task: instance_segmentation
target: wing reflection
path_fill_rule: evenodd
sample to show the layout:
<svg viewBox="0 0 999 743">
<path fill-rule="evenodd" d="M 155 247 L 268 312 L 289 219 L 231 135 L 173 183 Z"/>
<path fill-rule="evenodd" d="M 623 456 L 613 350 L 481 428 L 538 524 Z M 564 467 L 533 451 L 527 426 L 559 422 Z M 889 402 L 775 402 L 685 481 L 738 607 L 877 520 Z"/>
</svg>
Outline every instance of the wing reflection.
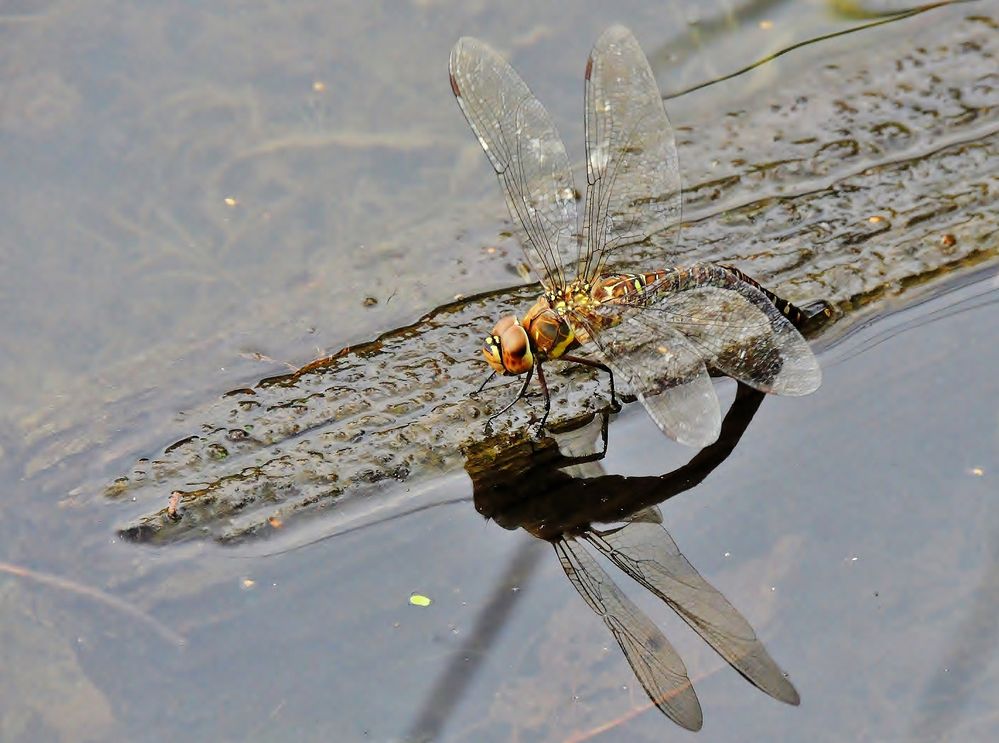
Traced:
<svg viewBox="0 0 999 743">
<path fill-rule="evenodd" d="M 702 727 L 701 709 L 682 660 L 658 627 L 625 595 L 591 553 L 591 548 L 665 602 L 728 663 L 755 686 L 781 702 L 798 705 L 798 693 L 764 647 L 745 618 L 692 567 L 663 526 L 658 504 L 697 485 L 732 452 L 765 396 L 740 383 L 736 399 L 722 423 L 720 438 L 677 470 L 658 477 L 628 477 L 603 474 L 597 463 L 606 450 L 607 418 L 600 419 L 603 451 L 585 454 L 585 439 L 578 437 L 557 443 L 552 439 L 510 447 L 488 439 L 469 455 L 466 468 L 473 479 L 476 509 L 508 529 L 522 528 L 552 544 L 569 580 L 589 606 L 606 624 L 652 702 L 677 724 L 694 731 Z M 616 524 L 608 529 L 598 524 Z"/>
<path fill-rule="evenodd" d="M 624 595 L 610 577 L 573 537 L 566 537 L 553 543 L 567 577 L 593 611 L 600 616 L 618 643 L 639 680 L 651 699 L 664 713 L 678 724 L 690 730 L 699 730 L 703 720 L 700 706 L 681 658 L 656 625 L 632 602 Z"/>
</svg>

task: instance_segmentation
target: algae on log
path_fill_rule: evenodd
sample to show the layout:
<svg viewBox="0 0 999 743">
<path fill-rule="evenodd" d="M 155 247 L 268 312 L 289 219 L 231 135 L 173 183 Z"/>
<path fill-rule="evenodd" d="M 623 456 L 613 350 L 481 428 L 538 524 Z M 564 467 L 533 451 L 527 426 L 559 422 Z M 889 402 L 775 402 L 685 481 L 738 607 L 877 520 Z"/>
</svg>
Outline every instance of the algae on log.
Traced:
<svg viewBox="0 0 999 743">
<path fill-rule="evenodd" d="M 832 59 L 823 68 L 798 72 L 780 92 L 679 135 L 680 158 L 688 185 L 682 246 L 691 259 L 733 263 L 792 301 L 828 300 L 844 313 L 951 268 L 994 258 L 997 253 L 996 193 L 999 134 L 996 20 L 971 14 L 945 29 L 925 27 L 898 46 L 885 45 L 864 56 Z M 121 532 L 129 538 L 163 544 L 202 536 L 230 542 L 268 529 L 294 515 L 318 511 L 383 488 L 387 480 L 411 483 L 460 468 L 463 450 L 482 436 L 485 417 L 515 393 L 513 385 L 490 389 L 476 400 L 469 397 L 487 373 L 479 353 L 482 337 L 501 314 L 522 313 L 539 292 L 536 286 L 471 298 L 439 308 L 413 324 L 290 374 L 235 390 L 186 414 L 191 434 L 107 487 L 107 496 L 126 500 L 142 511 Z M 606 384 L 577 366 L 552 364 L 552 426 L 566 425 L 607 405 Z M 522 402 L 493 425 L 498 432 L 527 434 L 538 405 Z M 636 247 L 627 268 L 657 269 L 659 244 L 653 239 Z"/>
</svg>

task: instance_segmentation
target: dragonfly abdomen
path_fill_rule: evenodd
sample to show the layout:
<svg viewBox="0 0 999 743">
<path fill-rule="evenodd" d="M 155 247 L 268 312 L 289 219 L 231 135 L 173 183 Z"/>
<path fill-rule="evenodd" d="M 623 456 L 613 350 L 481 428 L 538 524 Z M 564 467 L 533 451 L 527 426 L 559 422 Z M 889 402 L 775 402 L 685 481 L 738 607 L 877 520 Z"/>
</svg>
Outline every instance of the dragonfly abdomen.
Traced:
<svg viewBox="0 0 999 743">
<path fill-rule="evenodd" d="M 807 319 L 806 314 L 794 304 L 780 297 L 740 270 L 732 266 L 719 264 L 701 263 L 688 266 L 680 266 L 652 272 L 609 275 L 594 285 L 593 298 L 599 302 L 620 302 L 637 306 L 643 297 L 650 303 L 666 292 L 687 290 L 703 286 L 712 286 L 737 289 L 737 283 L 745 283 L 761 291 L 772 304 L 794 325 L 799 325 Z"/>
<path fill-rule="evenodd" d="M 737 268 L 727 265 L 719 266 L 734 275 L 738 279 L 753 286 L 762 292 L 774 305 L 794 326 L 799 326 L 807 320 L 806 314 L 794 304 L 789 301 L 782 298 L 769 290 Z"/>
<path fill-rule="evenodd" d="M 595 283 L 591 292 L 591 297 L 599 303 L 633 299 L 646 294 L 648 287 L 654 285 L 658 286 L 665 282 L 670 273 L 676 273 L 676 268 L 644 273 L 611 274 L 601 279 Z"/>
<path fill-rule="evenodd" d="M 795 326 L 799 326 L 808 320 L 807 314 L 796 305 L 780 297 L 735 267 L 712 263 L 696 263 L 688 266 L 680 266 L 643 273 L 630 273 L 612 274 L 601 279 L 593 286 L 592 297 L 597 303 L 619 303 L 637 307 L 654 304 L 665 294 L 710 286 L 739 291 L 739 285 L 748 285 L 762 292 L 770 303 Z"/>
</svg>

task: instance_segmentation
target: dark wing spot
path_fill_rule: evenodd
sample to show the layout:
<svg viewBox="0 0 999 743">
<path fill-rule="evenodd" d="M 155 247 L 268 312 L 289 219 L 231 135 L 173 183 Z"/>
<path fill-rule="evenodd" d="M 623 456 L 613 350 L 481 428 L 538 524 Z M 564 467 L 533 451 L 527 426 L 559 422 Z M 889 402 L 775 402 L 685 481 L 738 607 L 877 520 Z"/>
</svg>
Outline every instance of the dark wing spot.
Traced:
<svg viewBox="0 0 999 743">
<path fill-rule="evenodd" d="M 450 83 L 453 94 L 458 98 L 461 98 L 461 94 L 460 89 L 456 80 L 453 74 L 449 72 Z"/>
</svg>

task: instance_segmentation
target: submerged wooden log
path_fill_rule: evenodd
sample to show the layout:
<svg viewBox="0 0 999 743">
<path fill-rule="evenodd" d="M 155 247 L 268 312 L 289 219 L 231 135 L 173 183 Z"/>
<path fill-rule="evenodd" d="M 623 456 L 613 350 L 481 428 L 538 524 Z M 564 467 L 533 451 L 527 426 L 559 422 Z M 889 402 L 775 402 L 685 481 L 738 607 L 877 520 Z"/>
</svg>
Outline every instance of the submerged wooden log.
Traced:
<svg viewBox="0 0 999 743">
<path fill-rule="evenodd" d="M 996 58 L 999 36 L 994 19 L 969 14 L 946 29 L 923 28 L 918 37 L 856 57 L 844 57 L 798 75 L 779 93 L 738 112 L 731 112 L 679 137 L 681 163 L 690 163 L 682 244 L 689 259 L 732 263 L 791 301 L 827 300 L 841 315 L 958 267 L 994 259 L 998 251 L 996 208 L 999 153 Z M 202 537 L 228 542 L 268 531 L 292 518 L 383 490 L 392 481 L 410 485 L 461 468 L 465 451 L 481 437 L 486 416 L 516 392 L 510 385 L 471 397 L 487 372 L 479 354 L 482 337 L 501 314 L 522 313 L 539 292 L 536 285 L 478 296 L 437 308 L 413 324 L 311 364 L 298 372 L 263 380 L 186 411 L 191 433 L 107 486 L 106 496 L 131 505 L 121 533 L 131 539 L 162 544 Z M 552 374 L 552 427 L 569 425 L 607 406 L 607 389 L 587 370 L 565 364 L 565 373 Z M 496 432 L 527 436 L 539 408 L 526 401 L 495 423 Z M 662 244 L 655 239 L 636 247 L 626 269 L 658 269 Z M 44 451 L 44 435 L 34 445 Z"/>
</svg>

